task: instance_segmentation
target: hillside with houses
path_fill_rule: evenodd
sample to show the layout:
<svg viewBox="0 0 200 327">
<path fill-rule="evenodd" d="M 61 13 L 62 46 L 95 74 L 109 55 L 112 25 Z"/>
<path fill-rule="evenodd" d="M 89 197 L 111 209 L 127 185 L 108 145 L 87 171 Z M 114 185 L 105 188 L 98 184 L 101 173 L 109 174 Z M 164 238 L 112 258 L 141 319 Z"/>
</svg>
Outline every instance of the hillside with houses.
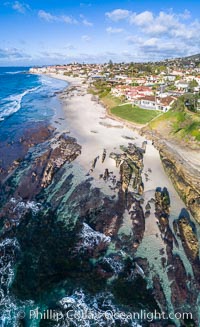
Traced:
<svg viewBox="0 0 200 327">
<path fill-rule="evenodd" d="M 159 110 L 163 112 L 167 112 L 178 97 L 188 93 L 198 94 L 200 90 L 200 64 L 198 60 L 185 61 L 180 59 L 166 60 L 162 62 L 150 63 L 120 63 L 118 64 L 110 62 L 105 64 L 82 64 L 76 63 L 65 65 L 60 65 L 36 68 L 31 68 L 30 72 L 49 73 L 57 73 L 76 77 L 80 77 L 89 83 L 90 85 L 98 81 L 103 81 L 107 83 L 107 87 L 110 87 L 110 93 L 114 96 L 122 99 L 127 102 L 134 104 L 142 108 L 152 110 Z M 195 109 L 199 109 L 198 103 Z"/>
<path fill-rule="evenodd" d="M 200 55 L 190 57 L 167 60 L 160 62 L 136 63 L 114 63 L 110 61 L 104 64 L 99 64 L 73 63 L 65 65 L 58 65 L 42 67 L 35 67 L 30 69 L 30 73 L 51 74 L 61 74 L 67 77 L 70 76 L 81 79 L 88 86 L 88 92 L 92 93 L 94 97 L 98 98 L 107 108 L 109 113 L 134 123 L 143 125 L 149 124 L 148 127 L 164 133 L 169 136 L 177 137 L 186 141 L 200 141 Z M 180 112 L 175 115 L 173 111 Z M 154 123 L 151 123 L 152 118 Z"/>
</svg>

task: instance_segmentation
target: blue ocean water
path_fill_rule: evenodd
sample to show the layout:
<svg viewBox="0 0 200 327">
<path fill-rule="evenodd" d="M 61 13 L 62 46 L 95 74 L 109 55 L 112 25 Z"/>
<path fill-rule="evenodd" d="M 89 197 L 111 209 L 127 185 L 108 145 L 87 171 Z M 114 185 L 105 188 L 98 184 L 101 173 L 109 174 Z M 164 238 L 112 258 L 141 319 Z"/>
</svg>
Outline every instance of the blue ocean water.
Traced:
<svg viewBox="0 0 200 327">
<path fill-rule="evenodd" d="M 67 86 L 67 83 L 61 80 L 53 79 L 43 75 L 34 75 L 29 73 L 29 68 L 19 67 L 0 67 L 0 139 L 9 141 L 9 139 L 14 138 L 20 133 L 21 135 L 26 127 L 27 129 L 30 124 L 41 122 L 47 122 L 51 120 L 55 113 L 59 104 L 58 100 L 55 95 L 55 92 L 61 90 Z"/>
<path fill-rule="evenodd" d="M 10 148 L 4 145 L 17 140 L 24 134 L 25 130 L 32 128 L 34 126 L 40 126 L 40 123 L 51 124 L 61 109 L 59 101 L 54 93 L 60 91 L 66 87 L 67 83 L 61 80 L 55 79 L 42 75 L 34 75 L 29 73 L 29 68 L 19 67 L 0 68 L 0 148 L 4 149 L 0 152 L 7 157 L 12 156 L 10 153 Z M 20 310 L 30 309 L 32 301 L 21 302 L 14 298 L 10 294 L 10 286 L 12 282 L 14 274 L 14 263 L 15 253 L 19 251 L 19 246 L 16 239 L 8 238 L 4 240 L 0 240 L 0 251 L 1 255 L 0 260 L 0 327 L 16 327 L 21 326 L 18 321 Z M 38 325 L 31 324 L 26 326 L 34 327 Z M 0 154 L 0 161 L 2 162 L 3 156 Z"/>
</svg>

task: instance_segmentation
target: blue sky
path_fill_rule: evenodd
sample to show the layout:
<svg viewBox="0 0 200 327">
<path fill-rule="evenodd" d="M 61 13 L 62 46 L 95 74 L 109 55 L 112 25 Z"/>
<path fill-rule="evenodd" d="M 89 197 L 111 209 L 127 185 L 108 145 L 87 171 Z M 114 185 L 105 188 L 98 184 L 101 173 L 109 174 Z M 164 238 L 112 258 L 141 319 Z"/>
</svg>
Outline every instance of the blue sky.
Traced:
<svg viewBox="0 0 200 327">
<path fill-rule="evenodd" d="M 60 63 L 68 63 L 73 61 L 84 62 L 106 62 L 110 59 L 116 62 L 145 61 L 176 57 L 200 53 L 200 5 L 197 0 L 183 1 L 167 1 L 129 0 L 125 1 L 101 0 L 72 0 L 47 0 L 43 1 L 33 0 L 16 1 L 8 0 L 0 0 L 0 66 L 13 65 L 40 65 Z"/>
</svg>

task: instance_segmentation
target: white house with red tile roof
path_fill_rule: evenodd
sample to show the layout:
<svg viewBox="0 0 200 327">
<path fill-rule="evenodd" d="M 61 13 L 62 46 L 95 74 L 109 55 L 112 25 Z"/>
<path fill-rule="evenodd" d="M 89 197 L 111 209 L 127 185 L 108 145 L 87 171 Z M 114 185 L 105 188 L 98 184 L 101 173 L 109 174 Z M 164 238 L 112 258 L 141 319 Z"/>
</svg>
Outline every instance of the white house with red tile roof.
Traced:
<svg viewBox="0 0 200 327">
<path fill-rule="evenodd" d="M 142 108 L 152 110 L 159 110 L 165 112 L 167 112 L 171 107 L 176 98 L 174 97 L 169 96 L 162 98 L 154 96 L 145 96 L 138 100 L 134 101 L 134 104 L 136 104 L 140 106 Z"/>
<path fill-rule="evenodd" d="M 114 88 L 112 88 L 111 93 L 115 96 L 122 96 L 124 95 L 129 101 L 133 101 L 135 99 L 143 97 L 147 95 L 152 95 L 153 93 L 152 89 L 151 87 L 143 86 L 133 86 L 123 85 L 119 85 Z"/>
</svg>

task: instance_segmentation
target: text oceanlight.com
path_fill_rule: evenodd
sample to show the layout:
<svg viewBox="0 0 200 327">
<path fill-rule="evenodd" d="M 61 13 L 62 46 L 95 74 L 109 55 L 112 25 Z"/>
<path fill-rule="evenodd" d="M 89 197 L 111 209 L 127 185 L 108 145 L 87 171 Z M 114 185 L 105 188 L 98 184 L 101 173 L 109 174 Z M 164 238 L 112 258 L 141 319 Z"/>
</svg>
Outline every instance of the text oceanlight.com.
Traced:
<svg viewBox="0 0 200 327">
<path fill-rule="evenodd" d="M 34 320 L 34 319 L 39 320 L 51 320 L 58 321 L 64 319 L 70 321 L 76 320 L 77 321 L 83 321 L 92 320 L 97 321 L 103 319 L 108 321 L 113 320 L 140 321 L 144 321 L 151 322 L 155 320 L 183 320 L 192 319 L 192 312 L 185 312 L 168 313 L 155 311 L 151 312 L 144 310 L 137 312 L 127 312 L 107 310 L 108 311 L 86 310 L 75 310 L 71 309 L 64 313 L 60 311 L 52 310 L 48 310 L 40 312 L 38 307 L 34 310 L 30 310 L 29 315 L 29 319 Z M 22 314 L 20 318 L 23 318 Z"/>
</svg>

